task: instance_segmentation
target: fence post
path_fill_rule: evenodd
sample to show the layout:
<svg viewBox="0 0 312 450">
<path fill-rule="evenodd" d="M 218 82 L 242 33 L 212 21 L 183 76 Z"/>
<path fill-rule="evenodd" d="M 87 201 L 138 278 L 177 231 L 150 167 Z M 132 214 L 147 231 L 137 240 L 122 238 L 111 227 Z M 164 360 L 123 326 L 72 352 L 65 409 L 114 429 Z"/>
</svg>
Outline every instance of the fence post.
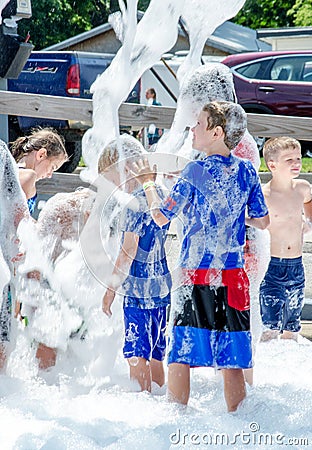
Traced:
<svg viewBox="0 0 312 450">
<path fill-rule="evenodd" d="M 0 114 L 0 140 L 1 138 L 4 142 L 8 143 L 8 116 L 3 114 Z M 3 90 L 7 90 L 7 80 L 2 78 L 0 78 L 0 89 Z"/>
</svg>

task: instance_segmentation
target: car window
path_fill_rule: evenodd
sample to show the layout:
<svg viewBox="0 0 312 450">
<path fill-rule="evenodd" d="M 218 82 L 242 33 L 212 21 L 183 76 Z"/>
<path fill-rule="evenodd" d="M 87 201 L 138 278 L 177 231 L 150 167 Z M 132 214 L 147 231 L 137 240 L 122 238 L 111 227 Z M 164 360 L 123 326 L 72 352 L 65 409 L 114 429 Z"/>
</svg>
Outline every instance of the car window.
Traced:
<svg viewBox="0 0 312 450">
<path fill-rule="evenodd" d="M 311 56 L 300 56 L 296 55 L 291 57 L 286 57 L 276 58 L 270 70 L 269 75 L 269 79 L 276 81 L 312 81 L 312 75 Z M 306 77 L 306 80 L 303 78 Z"/>
<path fill-rule="evenodd" d="M 247 78 L 252 79 L 264 79 L 265 70 L 270 60 L 263 60 L 265 61 L 261 61 L 249 64 L 249 63 L 243 66 L 236 68 L 236 72 Z"/>
<path fill-rule="evenodd" d="M 306 61 L 304 65 L 304 67 L 302 73 L 302 81 L 308 82 L 312 82 L 312 60 L 310 61 Z"/>
</svg>

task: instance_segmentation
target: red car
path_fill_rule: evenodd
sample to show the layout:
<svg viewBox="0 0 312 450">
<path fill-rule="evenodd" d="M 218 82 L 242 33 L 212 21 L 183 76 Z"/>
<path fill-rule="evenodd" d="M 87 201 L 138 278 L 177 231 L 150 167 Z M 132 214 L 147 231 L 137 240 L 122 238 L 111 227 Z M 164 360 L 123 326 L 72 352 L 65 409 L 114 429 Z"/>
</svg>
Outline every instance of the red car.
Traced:
<svg viewBox="0 0 312 450">
<path fill-rule="evenodd" d="M 250 112 L 311 117 L 312 113 L 312 51 L 273 51 L 271 52 L 263 52 L 238 54 L 226 57 L 222 62 L 231 68 L 234 77 L 234 81 L 238 102 L 243 106 L 246 111 Z"/>
<path fill-rule="evenodd" d="M 267 52 L 245 53 L 228 56 L 221 62 L 231 68 L 233 75 L 235 88 L 238 101 L 247 112 L 312 117 L 312 51 L 271 51 Z M 311 143 L 302 142 L 303 147 L 311 149 Z"/>
</svg>

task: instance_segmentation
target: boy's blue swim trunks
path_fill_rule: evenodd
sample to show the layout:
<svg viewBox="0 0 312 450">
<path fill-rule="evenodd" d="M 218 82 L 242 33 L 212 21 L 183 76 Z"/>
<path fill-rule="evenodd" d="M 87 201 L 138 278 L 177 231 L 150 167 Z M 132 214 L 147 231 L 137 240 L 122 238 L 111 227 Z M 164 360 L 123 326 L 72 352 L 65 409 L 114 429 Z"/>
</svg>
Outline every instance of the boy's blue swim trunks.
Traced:
<svg viewBox="0 0 312 450">
<path fill-rule="evenodd" d="M 300 318 L 304 301 L 304 296 L 305 278 L 302 257 L 294 258 L 283 258 L 271 257 L 267 272 L 260 286 L 260 303 L 262 322 L 267 328 L 280 331 L 285 330 L 293 332 L 300 332 Z"/>
<path fill-rule="evenodd" d="M 143 358 L 149 361 L 153 358 L 159 361 L 163 361 L 166 349 L 166 339 L 165 335 L 166 327 L 166 306 L 156 307 L 158 308 L 147 309 L 132 307 L 124 307 L 125 337 L 123 352 L 125 358 L 130 358 L 134 356 Z"/>
</svg>

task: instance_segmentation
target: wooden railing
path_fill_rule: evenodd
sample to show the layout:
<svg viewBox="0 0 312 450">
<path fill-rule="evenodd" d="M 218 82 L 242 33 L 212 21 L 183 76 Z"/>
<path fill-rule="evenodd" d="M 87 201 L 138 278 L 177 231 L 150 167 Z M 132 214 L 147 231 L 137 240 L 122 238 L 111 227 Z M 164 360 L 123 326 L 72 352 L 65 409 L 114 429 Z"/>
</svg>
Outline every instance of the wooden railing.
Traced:
<svg viewBox="0 0 312 450">
<path fill-rule="evenodd" d="M 16 115 L 34 117 L 42 117 L 54 119 L 80 121 L 92 124 L 92 100 L 61 97 L 0 91 L 0 114 Z M 292 136 L 301 140 L 312 140 L 312 118 L 258 114 L 248 114 L 248 128 L 251 133 L 258 136 L 269 137 L 284 135 Z M 119 110 L 119 119 L 122 126 L 129 125 L 138 129 L 153 123 L 160 128 L 170 128 L 175 112 L 175 108 L 159 106 L 149 106 L 137 104 L 123 103 Z"/>
<path fill-rule="evenodd" d="M 92 124 L 92 100 L 50 96 L 0 91 L 0 114 L 36 117 L 64 120 L 70 120 Z M 265 137 L 270 137 L 284 135 L 292 136 L 301 140 L 312 140 L 312 118 L 258 114 L 248 114 L 248 129 L 254 135 Z M 159 106 L 149 106 L 138 104 L 123 103 L 119 110 L 119 118 L 121 126 L 131 125 L 135 130 L 153 123 L 160 128 L 170 128 L 175 112 L 175 108 Z M 55 173 L 51 179 L 41 180 L 38 184 L 38 192 L 51 195 L 57 192 L 71 192 L 78 186 L 87 185 L 80 180 L 79 175 Z M 269 174 L 261 174 L 262 181 L 267 182 Z M 311 174 L 303 174 L 303 177 L 311 181 Z"/>
</svg>

